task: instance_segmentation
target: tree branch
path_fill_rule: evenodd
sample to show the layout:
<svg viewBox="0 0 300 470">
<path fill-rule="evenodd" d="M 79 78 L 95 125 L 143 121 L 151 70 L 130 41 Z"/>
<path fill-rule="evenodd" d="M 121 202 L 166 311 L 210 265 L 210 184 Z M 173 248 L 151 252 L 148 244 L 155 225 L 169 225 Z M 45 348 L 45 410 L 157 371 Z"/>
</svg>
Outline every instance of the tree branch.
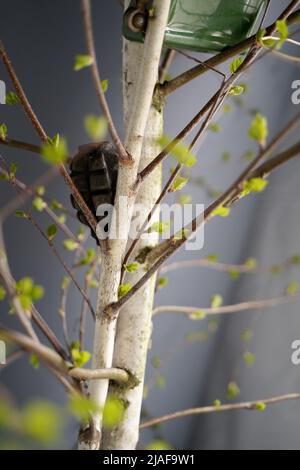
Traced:
<svg viewBox="0 0 300 470">
<path fill-rule="evenodd" d="M 210 315 L 229 314 L 236 313 L 244 311 L 253 310 L 259 310 L 289 303 L 296 299 L 294 296 L 284 296 L 280 297 L 266 300 L 256 301 L 250 301 L 237 304 L 233 305 L 222 306 L 217 308 L 201 308 L 178 306 L 162 306 L 156 307 L 153 311 L 153 316 L 163 313 L 175 313 L 184 314 L 190 316 L 199 312 L 203 313 L 203 315 Z"/>
<path fill-rule="evenodd" d="M 299 124 L 300 120 L 300 112 L 296 117 L 291 120 L 273 139 L 264 149 L 261 149 L 257 156 L 231 186 L 214 202 L 204 211 L 204 218 L 202 213 L 183 229 L 182 238 L 176 241 L 174 237 L 169 240 L 164 241 L 149 253 L 152 258 L 154 251 L 158 253 L 157 259 L 140 280 L 134 285 L 130 291 L 115 303 L 108 306 L 106 310 L 108 315 L 112 315 L 136 294 L 136 293 L 153 275 L 164 263 L 169 257 L 181 248 L 195 231 L 199 229 L 203 222 L 208 221 L 215 209 L 223 205 L 231 203 L 234 198 L 243 191 L 244 184 L 250 177 L 264 157 L 270 153 L 286 136 L 291 130 Z"/>
<path fill-rule="evenodd" d="M 105 117 L 107 121 L 112 139 L 118 151 L 120 160 L 123 164 L 127 164 L 132 161 L 132 157 L 127 152 L 123 144 L 122 143 L 114 124 L 102 85 L 97 59 L 96 51 L 94 42 L 90 0 L 81 0 L 81 4 L 83 23 L 88 54 L 93 58 L 93 62 L 90 67 L 92 79 L 94 83 L 95 90 Z"/>
<path fill-rule="evenodd" d="M 240 403 L 217 406 L 212 406 L 197 408 L 193 408 L 173 413 L 157 418 L 152 419 L 141 424 L 140 429 L 143 429 L 158 425 L 180 418 L 197 415 L 237 410 L 262 410 L 262 406 L 267 405 L 271 405 L 281 403 L 281 402 L 299 400 L 300 398 L 300 393 L 292 393 L 288 394 L 279 396 L 262 400 Z"/>
<path fill-rule="evenodd" d="M 36 145 L 16 140 L 12 139 L 10 139 L 2 140 L 0 137 L 0 144 L 11 148 L 14 148 L 23 150 L 38 154 L 41 154 L 41 147 L 40 147 Z"/>
<path fill-rule="evenodd" d="M 293 146 L 267 161 L 260 166 L 254 171 L 252 176 L 253 178 L 260 177 L 265 177 L 269 175 L 273 171 L 279 168 L 283 164 L 296 157 L 300 156 L 300 141 Z"/>
<path fill-rule="evenodd" d="M 15 343 L 16 344 L 27 351 L 35 354 L 42 360 L 59 372 L 71 377 L 81 380 L 112 379 L 125 384 L 129 380 L 129 376 L 127 372 L 121 369 L 104 369 L 94 370 L 77 368 L 71 363 L 61 358 L 56 352 L 40 343 L 37 343 L 28 337 L 16 331 L 0 327 L 0 336 L 3 340 Z"/>
<path fill-rule="evenodd" d="M 6 51 L 3 42 L 0 40 L 0 55 L 17 93 L 24 110 L 27 116 L 31 122 L 41 141 L 44 143 L 48 143 L 48 137 L 31 106 L 24 91 L 15 71 Z M 65 166 L 61 162 L 58 166 L 60 172 L 64 179 L 64 180 L 69 187 L 76 201 L 83 212 L 88 222 L 95 232 L 97 223 L 95 218 L 77 188 L 74 184 Z"/>
<path fill-rule="evenodd" d="M 196 78 L 207 72 L 210 67 L 216 67 L 239 54 L 240 54 L 255 45 L 257 39 L 255 34 L 249 38 L 234 46 L 226 49 L 222 52 L 209 59 L 204 63 L 190 69 L 178 76 L 168 82 L 166 82 L 158 87 L 157 93 L 165 98 L 170 94 L 176 91 Z M 295 24 L 299 21 L 300 13 L 300 9 L 294 13 L 290 14 L 287 21 L 289 25 Z M 266 29 L 266 34 L 271 35 L 277 22 L 275 22 Z"/>
</svg>

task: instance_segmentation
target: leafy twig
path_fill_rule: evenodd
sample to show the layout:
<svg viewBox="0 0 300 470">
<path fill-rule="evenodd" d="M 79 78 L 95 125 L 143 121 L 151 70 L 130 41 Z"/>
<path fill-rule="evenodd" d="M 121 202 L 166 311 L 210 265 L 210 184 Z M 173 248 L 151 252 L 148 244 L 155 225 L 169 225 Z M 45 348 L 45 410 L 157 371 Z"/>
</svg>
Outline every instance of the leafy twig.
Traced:
<svg viewBox="0 0 300 470">
<path fill-rule="evenodd" d="M 241 403 L 232 404 L 216 406 L 212 406 L 197 408 L 193 408 L 173 413 L 157 418 L 152 419 L 141 424 L 140 429 L 143 429 L 158 425 L 180 418 L 197 415 L 237 410 L 252 410 L 263 411 L 267 405 L 277 404 L 282 402 L 296 400 L 300 400 L 300 393 L 293 393 L 266 399 L 260 400 Z"/>
<path fill-rule="evenodd" d="M 130 163 L 132 159 L 128 154 L 119 136 L 113 121 L 103 88 L 98 65 L 94 41 L 90 0 L 81 0 L 81 5 L 84 29 L 88 54 L 93 58 L 93 62 L 90 67 L 92 77 L 97 95 L 104 114 L 108 124 L 111 136 L 119 154 L 120 161 L 123 163 Z"/>
</svg>

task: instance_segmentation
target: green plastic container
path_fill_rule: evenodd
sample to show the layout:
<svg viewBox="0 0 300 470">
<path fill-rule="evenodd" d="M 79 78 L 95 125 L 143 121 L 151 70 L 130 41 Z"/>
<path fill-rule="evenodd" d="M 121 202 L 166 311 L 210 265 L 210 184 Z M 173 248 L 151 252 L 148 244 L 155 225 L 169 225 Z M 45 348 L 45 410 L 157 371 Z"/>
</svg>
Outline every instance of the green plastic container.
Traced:
<svg viewBox="0 0 300 470">
<path fill-rule="evenodd" d="M 165 39 L 165 46 L 205 52 L 215 52 L 220 51 L 229 46 L 233 46 L 250 36 L 253 31 L 262 10 L 266 4 L 266 0 L 172 0 L 169 19 Z M 124 25 L 124 34 L 127 39 L 142 42 L 144 37 L 143 33 L 137 33 L 130 30 L 128 26 Z M 132 1 L 132 7 L 136 3 Z"/>
</svg>

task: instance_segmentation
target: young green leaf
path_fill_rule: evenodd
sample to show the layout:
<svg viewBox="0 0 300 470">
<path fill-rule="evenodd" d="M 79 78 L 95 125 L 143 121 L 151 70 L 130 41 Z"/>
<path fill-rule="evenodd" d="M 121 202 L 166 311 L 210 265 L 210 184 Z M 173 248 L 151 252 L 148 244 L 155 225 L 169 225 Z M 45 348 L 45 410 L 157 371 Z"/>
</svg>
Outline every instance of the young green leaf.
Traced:
<svg viewBox="0 0 300 470">
<path fill-rule="evenodd" d="M 292 296 L 296 295 L 299 291 L 299 283 L 295 281 L 291 281 L 286 288 L 286 295 Z"/>
<path fill-rule="evenodd" d="M 222 404 L 220 400 L 214 400 L 213 405 L 215 408 L 220 408 Z"/>
<path fill-rule="evenodd" d="M 20 217 L 20 219 L 28 219 L 28 214 L 25 213 L 27 212 L 21 211 L 16 211 L 15 214 L 16 217 Z"/>
<path fill-rule="evenodd" d="M 247 329 L 243 331 L 240 336 L 242 341 L 244 342 L 248 342 L 252 340 L 253 336 L 253 331 L 251 329 Z"/>
<path fill-rule="evenodd" d="M 229 216 L 231 211 L 230 208 L 222 206 L 220 206 L 214 210 L 211 215 L 212 217 L 219 216 L 223 218 L 225 218 Z"/>
<path fill-rule="evenodd" d="M 249 352 L 245 352 L 243 355 L 243 358 L 247 366 L 251 367 L 255 364 L 256 358 L 254 354 Z"/>
<path fill-rule="evenodd" d="M 95 249 L 93 248 L 88 248 L 86 252 L 86 256 L 79 261 L 79 263 L 81 266 L 85 266 L 90 264 L 94 261 L 96 254 Z"/>
<path fill-rule="evenodd" d="M 236 382 L 231 382 L 228 384 L 227 391 L 227 398 L 230 399 L 236 398 L 240 393 L 240 389 Z"/>
<path fill-rule="evenodd" d="M 245 92 L 245 88 L 242 86 L 235 86 L 231 88 L 229 92 L 229 95 L 235 96 L 239 96 L 243 94 Z"/>
<path fill-rule="evenodd" d="M 51 208 L 54 210 L 61 210 L 63 206 L 62 205 L 61 203 L 55 200 L 52 200 L 51 203 Z"/>
<path fill-rule="evenodd" d="M 236 270 L 234 269 L 230 269 L 229 272 L 229 274 L 232 280 L 236 280 L 240 277 L 240 273 Z"/>
<path fill-rule="evenodd" d="M 21 278 L 16 284 L 16 291 L 18 299 L 22 306 L 24 310 L 29 311 L 31 307 L 33 302 L 39 300 L 43 297 L 44 293 L 44 287 L 37 285 L 35 285 L 32 279 L 28 277 Z"/>
<path fill-rule="evenodd" d="M 9 105 L 15 105 L 20 103 L 20 99 L 16 92 L 8 92 L 6 96 L 6 104 Z"/>
<path fill-rule="evenodd" d="M 264 145 L 268 136 L 268 123 L 267 118 L 258 113 L 252 122 L 248 132 L 249 137 L 254 140 L 258 142 L 259 144 Z"/>
<path fill-rule="evenodd" d="M 101 408 L 95 403 L 86 397 L 82 395 L 78 394 L 74 395 L 70 399 L 68 407 L 72 415 L 80 421 L 86 424 L 89 420 L 91 415 L 101 411 Z"/>
<path fill-rule="evenodd" d="M 53 224 L 51 225 L 47 228 L 47 235 L 49 239 L 49 240 L 53 240 L 57 233 L 57 226 Z"/>
<path fill-rule="evenodd" d="M 58 165 L 66 162 L 68 155 L 68 149 L 66 140 L 64 138 L 60 138 L 58 134 L 52 139 L 49 138 L 48 142 L 43 144 L 41 152 L 44 160 L 48 163 L 52 165 Z"/>
<path fill-rule="evenodd" d="M 183 178 L 185 177 L 178 176 L 175 180 L 171 188 L 170 192 L 174 192 L 182 190 L 185 187 L 189 180 L 187 179 L 189 178 Z"/>
<path fill-rule="evenodd" d="M 70 251 L 74 251 L 78 248 L 79 244 L 79 243 L 71 239 L 67 239 L 63 241 L 63 246 L 66 250 Z"/>
<path fill-rule="evenodd" d="M 194 321 L 203 320 L 205 319 L 207 315 L 204 311 L 200 310 L 196 311 L 195 311 L 189 315 L 189 319 Z"/>
<path fill-rule="evenodd" d="M 9 170 L 9 174 L 10 178 L 14 178 L 16 174 L 18 168 L 16 164 L 15 163 L 11 163 L 10 166 Z"/>
<path fill-rule="evenodd" d="M 257 266 L 257 260 L 254 258 L 248 258 L 245 262 L 245 266 L 250 269 L 255 269 Z"/>
<path fill-rule="evenodd" d="M 192 197 L 189 195 L 184 194 L 179 196 L 179 203 L 182 205 L 191 204 L 192 200 Z"/>
<path fill-rule="evenodd" d="M 45 187 L 43 186 L 38 186 L 35 190 L 35 191 L 37 195 L 42 197 L 43 196 L 45 195 Z"/>
<path fill-rule="evenodd" d="M 125 407 L 122 401 L 116 397 L 110 396 L 106 401 L 105 406 L 103 412 L 103 426 L 106 428 L 111 429 L 113 428 L 123 420 L 125 409 Z"/>
<path fill-rule="evenodd" d="M 2 140 L 6 140 L 7 134 L 7 126 L 3 123 L 1 124 L 0 125 L 0 139 Z"/>
<path fill-rule="evenodd" d="M 293 265 L 299 265 L 300 263 L 300 254 L 296 254 L 292 256 L 290 260 L 290 263 Z"/>
<path fill-rule="evenodd" d="M 32 402 L 27 405 L 22 414 L 20 423 L 22 431 L 26 435 L 44 444 L 49 444 L 60 440 L 62 421 L 61 411 L 54 405 L 48 402 L 37 401 L 39 402 Z"/>
<path fill-rule="evenodd" d="M 136 272 L 138 268 L 139 264 L 137 263 L 131 263 L 133 264 L 126 265 L 124 268 L 126 272 L 131 273 Z"/>
<path fill-rule="evenodd" d="M 29 357 L 29 361 L 30 365 L 32 365 L 34 369 L 39 369 L 40 365 L 39 358 L 36 354 L 32 353 Z"/>
<path fill-rule="evenodd" d="M 74 71 L 79 71 L 83 69 L 92 65 L 94 61 L 92 56 L 88 55 L 79 54 L 75 56 Z"/>
<path fill-rule="evenodd" d="M 223 303 L 223 299 L 221 295 L 217 294 L 216 294 L 211 297 L 211 308 L 217 308 L 221 307 Z"/>
<path fill-rule="evenodd" d="M 172 448 L 170 444 L 166 441 L 161 439 L 156 439 L 151 442 L 151 443 L 147 445 L 145 450 L 156 451 L 165 451 L 172 450 Z"/>
<path fill-rule="evenodd" d="M 288 26 L 286 20 L 279 20 L 276 22 L 276 26 L 278 33 L 279 31 L 280 40 L 278 41 L 276 41 L 276 48 L 279 49 L 280 49 L 288 37 L 289 35 L 289 31 Z"/>
<path fill-rule="evenodd" d="M 81 351 L 77 349 L 73 348 L 71 351 L 72 358 L 74 363 L 76 367 L 80 368 L 84 366 L 90 359 L 91 357 L 91 353 L 87 351 Z"/>
<path fill-rule="evenodd" d="M 252 178 L 251 180 L 247 181 L 244 185 L 244 190 L 245 190 L 250 193 L 253 192 L 253 193 L 257 193 L 261 192 L 267 187 L 268 183 L 268 181 L 263 178 Z"/>
<path fill-rule="evenodd" d="M 89 115 L 85 117 L 84 122 L 85 129 L 90 138 L 94 140 L 95 141 L 103 139 L 106 136 L 108 128 L 108 124 L 106 118 L 102 116 Z"/>
<path fill-rule="evenodd" d="M 108 89 L 109 83 L 108 79 L 103 80 L 101 82 L 101 86 L 104 93 L 106 93 L 106 92 Z"/>
<path fill-rule="evenodd" d="M 256 402 L 255 408 L 257 411 L 264 412 L 266 409 L 266 404 L 262 402 L 258 402 L 257 404 Z"/>
<path fill-rule="evenodd" d="M 121 298 L 125 296 L 132 288 L 133 287 L 129 284 L 123 284 L 119 286 L 118 293 L 118 297 Z"/>
<path fill-rule="evenodd" d="M 42 212 L 47 206 L 46 202 L 40 197 L 36 197 L 32 202 L 32 206 L 39 212 Z"/>
<path fill-rule="evenodd" d="M 162 390 L 164 390 L 166 387 L 166 379 L 163 375 L 159 375 L 156 379 L 156 383 L 158 387 Z"/>
<path fill-rule="evenodd" d="M 236 73 L 242 64 L 243 64 L 244 60 L 242 57 L 237 57 L 239 58 L 234 59 L 232 63 L 230 65 L 230 70 L 232 74 Z"/>
<path fill-rule="evenodd" d="M 158 279 L 157 286 L 158 290 L 160 290 L 166 287 L 167 287 L 168 283 L 169 283 L 169 279 L 166 277 L 162 277 Z"/>
<path fill-rule="evenodd" d="M 154 222 L 150 228 L 149 227 L 149 232 L 156 232 L 160 234 L 162 234 L 168 230 L 170 229 L 170 223 L 168 222 Z"/>
<path fill-rule="evenodd" d="M 0 285 L 0 301 L 3 301 L 4 300 L 6 296 L 6 292 L 3 286 Z"/>
<path fill-rule="evenodd" d="M 189 148 L 180 141 L 175 141 L 175 144 L 172 148 L 170 152 L 178 162 L 179 163 L 187 167 L 191 167 L 195 165 L 197 161 L 196 157 L 190 152 Z M 161 136 L 157 141 L 157 142 L 162 148 L 163 149 L 170 145 L 172 141 L 168 136 Z"/>
<path fill-rule="evenodd" d="M 213 123 L 211 124 L 210 124 L 208 128 L 211 132 L 216 133 L 220 133 L 221 131 L 221 126 L 217 123 Z"/>
<path fill-rule="evenodd" d="M 224 152 L 222 155 L 221 160 L 222 158 L 222 162 L 226 163 L 230 161 L 231 159 L 231 154 L 228 152 Z"/>
<path fill-rule="evenodd" d="M 41 299 L 44 295 L 44 291 L 45 292 L 43 287 L 38 285 L 34 285 L 31 292 L 31 298 L 33 301 L 37 301 Z"/>
</svg>

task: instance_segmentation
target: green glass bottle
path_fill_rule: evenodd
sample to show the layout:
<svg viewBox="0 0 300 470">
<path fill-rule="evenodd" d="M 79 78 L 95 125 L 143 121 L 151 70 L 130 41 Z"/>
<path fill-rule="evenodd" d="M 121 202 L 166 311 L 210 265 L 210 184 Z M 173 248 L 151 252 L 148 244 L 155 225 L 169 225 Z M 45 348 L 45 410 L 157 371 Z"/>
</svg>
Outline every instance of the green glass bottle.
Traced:
<svg viewBox="0 0 300 470">
<path fill-rule="evenodd" d="M 247 38 L 253 31 L 258 18 L 262 10 L 266 4 L 266 0 L 172 0 L 169 19 L 164 44 L 169 47 L 206 52 L 215 52 L 220 51 L 229 46 L 232 46 Z M 144 35 L 135 28 L 131 28 L 125 21 L 124 30 L 124 34 L 127 39 L 137 41 L 143 41 Z M 132 1 L 132 8 L 136 5 L 136 1 Z"/>
</svg>

